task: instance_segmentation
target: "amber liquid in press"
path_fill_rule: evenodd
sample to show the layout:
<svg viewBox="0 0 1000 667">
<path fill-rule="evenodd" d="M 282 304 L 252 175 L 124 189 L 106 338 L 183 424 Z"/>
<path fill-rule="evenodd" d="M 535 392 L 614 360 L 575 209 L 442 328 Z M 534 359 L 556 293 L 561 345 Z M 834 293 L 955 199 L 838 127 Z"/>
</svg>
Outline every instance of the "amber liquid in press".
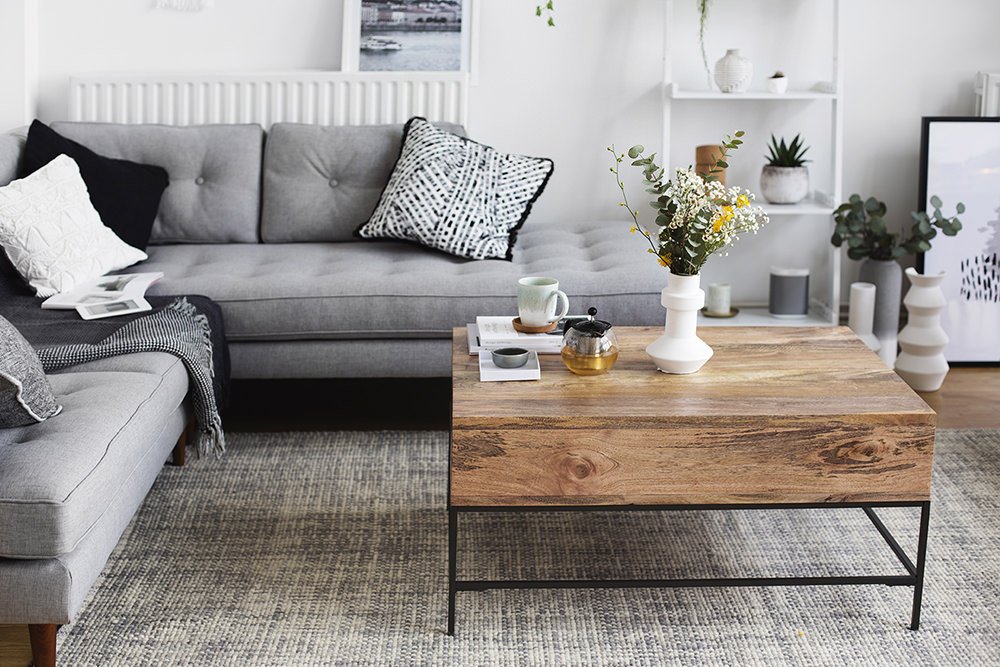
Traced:
<svg viewBox="0 0 1000 667">
<path fill-rule="evenodd" d="M 568 347 L 564 347 L 561 352 L 562 359 L 569 370 L 575 374 L 584 375 L 595 375 L 607 372 L 611 369 L 617 360 L 619 353 L 617 348 L 612 349 L 600 355 L 590 355 L 578 354 Z"/>
</svg>

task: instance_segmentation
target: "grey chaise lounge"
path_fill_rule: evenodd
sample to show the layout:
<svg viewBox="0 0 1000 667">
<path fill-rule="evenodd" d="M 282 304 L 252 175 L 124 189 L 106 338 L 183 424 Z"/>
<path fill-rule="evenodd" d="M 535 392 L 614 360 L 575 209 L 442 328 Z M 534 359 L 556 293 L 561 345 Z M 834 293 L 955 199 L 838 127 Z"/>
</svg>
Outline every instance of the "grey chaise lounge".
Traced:
<svg viewBox="0 0 1000 667">
<path fill-rule="evenodd" d="M 618 325 L 663 324 L 659 293 L 666 276 L 628 233 L 626 221 L 567 220 L 556 223 L 528 219 L 517 240 L 512 260 L 466 261 L 408 243 L 358 241 L 352 233 L 372 213 L 399 153 L 401 126 L 326 127 L 278 123 L 267 134 L 257 125 L 177 126 L 53 123 L 53 129 L 103 155 L 163 166 L 171 177 L 153 231 L 148 261 L 133 270 L 165 272 L 153 294 L 204 294 L 220 304 L 225 320 L 234 378 L 400 377 L 449 375 L 451 328 L 474 321 L 475 315 L 515 313 L 515 279 L 529 274 L 558 277 L 576 314 L 596 305 L 603 317 Z M 71 620 L 169 453 L 184 433 L 187 378 L 178 361 L 166 355 L 136 355 L 79 367 L 51 378 L 66 411 L 44 424 L 0 432 L 0 623 L 31 624 L 41 665 L 54 650 L 55 627 Z M 24 140 L 11 134 L 0 136 L 0 186 L 12 180 Z"/>
</svg>

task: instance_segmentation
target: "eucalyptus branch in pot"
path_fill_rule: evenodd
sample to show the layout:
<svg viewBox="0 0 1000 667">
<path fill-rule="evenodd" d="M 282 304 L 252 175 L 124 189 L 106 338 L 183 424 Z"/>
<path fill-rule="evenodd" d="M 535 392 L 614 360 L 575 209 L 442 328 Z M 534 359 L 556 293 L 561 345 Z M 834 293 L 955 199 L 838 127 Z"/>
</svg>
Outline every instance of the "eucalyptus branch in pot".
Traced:
<svg viewBox="0 0 1000 667">
<path fill-rule="evenodd" d="M 929 199 L 934 212 L 930 216 L 925 212 L 910 212 L 914 222 L 908 238 L 889 232 L 885 220 L 887 209 L 885 203 L 872 197 L 864 200 L 857 194 L 852 194 L 848 201 L 840 205 L 835 212 L 835 231 L 831 239 L 833 245 L 840 248 L 845 242 L 848 247 L 847 255 L 851 259 L 896 260 L 906 255 L 929 251 L 931 247 L 930 241 L 936 237 L 938 230 L 946 236 L 955 236 L 963 227 L 958 215 L 965 213 L 965 206 L 960 201 L 956 206 L 956 214 L 949 218 L 942 213 L 942 200 L 936 195 Z"/>
<path fill-rule="evenodd" d="M 872 197 L 865 200 L 855 193 L 835 210 L 835 230 L 830 241 L 838 248 L 846 243 L 848 258 L 861 261 L 858 277 L 860 281 L 873 284 L 876 288 L 873 332 L 881 344 L 879 355 L 887 365 L 892 366 L 896 358 L 902 282 L 902 269 L 896 260 L 908 254 L 928 251 L 939 230 L 946 236 L 954 236 L 963 228 L 958 216 L 966 211 L 963 203 L 956 204 L 956 215 L 947 218 L 941 211 L 942 201 L 935 195 L 929 199 L 934 211 L 930 216 L 925 212 L 911 212 L 914 223 L 908 236 L 889 232 L 885 219 L 887 208 L 885 203 Z"/>
</svg>

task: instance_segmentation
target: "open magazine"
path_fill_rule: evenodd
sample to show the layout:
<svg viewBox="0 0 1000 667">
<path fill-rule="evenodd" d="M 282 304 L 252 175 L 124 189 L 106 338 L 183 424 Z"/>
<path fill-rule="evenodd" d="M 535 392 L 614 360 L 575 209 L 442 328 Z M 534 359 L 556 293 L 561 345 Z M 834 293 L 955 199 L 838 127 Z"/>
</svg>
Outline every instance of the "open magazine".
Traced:
<svg viewBox="0 0 1000 667">
<path fill-rule="evenodd" d="M 75 309 L 83 319 L 88 320 L 149 311 L 151 307 L 144 297 L 148 288 L 163 277 L 163 272 L 140 273 L 104 276 L 87 281 L 66 292 L 60 293 L 46 299 L 40 306 L 44 309 Z"/>
</svg>

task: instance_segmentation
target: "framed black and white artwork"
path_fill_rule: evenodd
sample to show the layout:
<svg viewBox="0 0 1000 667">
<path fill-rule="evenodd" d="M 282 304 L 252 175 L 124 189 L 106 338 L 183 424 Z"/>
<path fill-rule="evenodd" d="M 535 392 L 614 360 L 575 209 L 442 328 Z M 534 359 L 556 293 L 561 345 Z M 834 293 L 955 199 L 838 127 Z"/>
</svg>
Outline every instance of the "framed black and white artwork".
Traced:
<svg viewBox="0 0 1000 667">
<path fill-rule="evenodd" d="M 943 212 L 949 216 L 958 202 L 965 203 L 966 210 L 960 217 L 964 226 L 957 235 L 950 237 L 939 234 L 931 241 L 932 249 L 918 257 L 918 269 L 927 274 L 946 273 L 941 285 L 948 303 L 942 314 L 942 325 L 949 338 L 944 353 L 949 363 L 1000 363 L 1000 117 L 924 117 L 922 131 L 920 200 L 922 210 L 933 210 L 928 201 L 936 194 L 944 203 Z"/>
<path fill-rule="evenodd" d="M 470 72 L 474 70 L 473 51 L 476 2 L 471 0 L 345 0 L 342 63 L 342 70 L 352 72 L 388 71 L 393 72 Z"/>
</svg>

